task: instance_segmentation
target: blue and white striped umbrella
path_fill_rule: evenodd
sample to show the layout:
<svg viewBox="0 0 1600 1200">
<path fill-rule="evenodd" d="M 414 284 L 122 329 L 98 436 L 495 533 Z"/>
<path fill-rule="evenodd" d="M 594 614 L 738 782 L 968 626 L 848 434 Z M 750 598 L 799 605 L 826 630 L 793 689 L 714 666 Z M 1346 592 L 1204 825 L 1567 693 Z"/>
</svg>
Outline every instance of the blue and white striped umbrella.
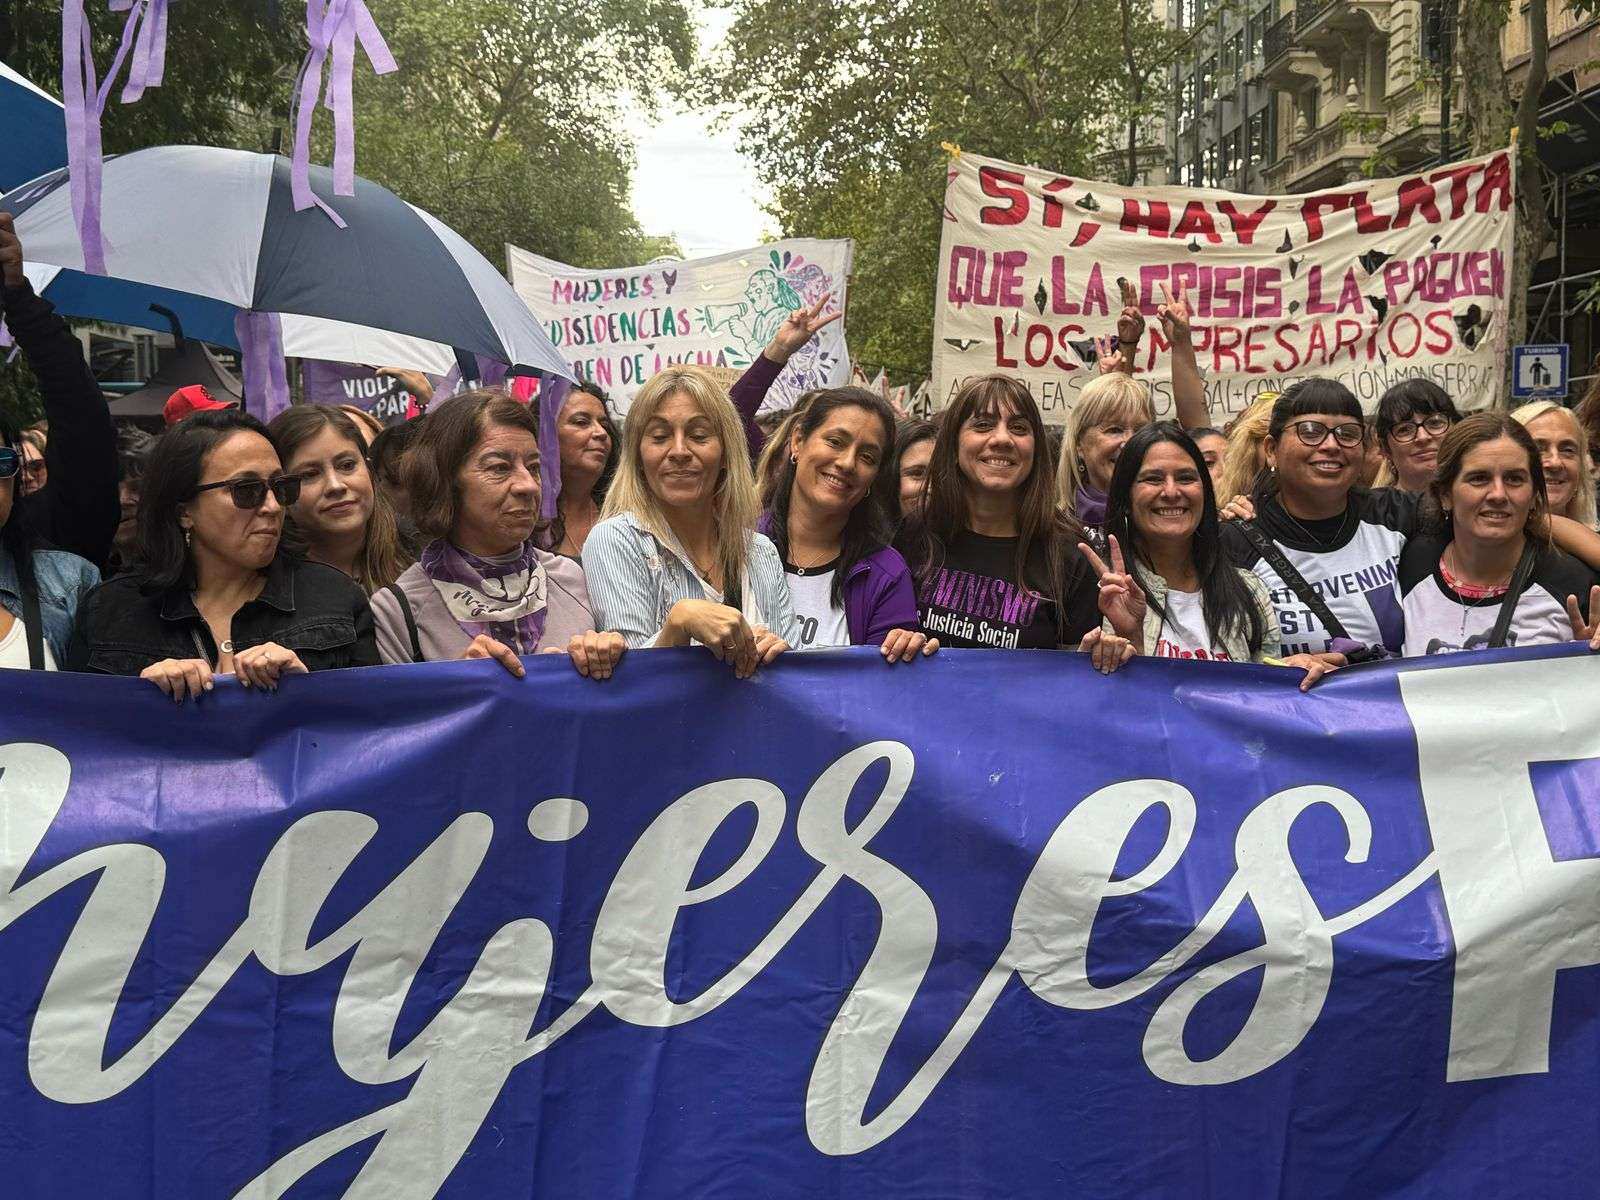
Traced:
<svg viewBox="0 0 1600 1200">
<path fill-rule="evenodd" d="M 421 338 L 528 373 L 571 379 L 570 369 L 531 312 L 490 262 L 448 226 L 370 181 L 357 178 L 354 198 L 340 198 L 339 210 L 348 227 L 341 230 L 317 209 L 294 211 L 288 158 L 207 147 L 167 145 L 108 158 L 104 162 L 102 214 L 107 276 L 224 302 L 240 310 L 308 317 Z M 50 172 L 5 194 L 29 261 L 81 272 L 84 265 L 64 169 Z M 319 194 L 332 196 L 332 173 L 313 166 L 310 181 Z"/>
<path fill-rule="evenodd" d="M 66 138 L 64 113 L 60 102 L 0 61 L 0 129 L 3 133 L 4 149 L 0 154 L 0 193 L 66 163 Z"/>
</svg>

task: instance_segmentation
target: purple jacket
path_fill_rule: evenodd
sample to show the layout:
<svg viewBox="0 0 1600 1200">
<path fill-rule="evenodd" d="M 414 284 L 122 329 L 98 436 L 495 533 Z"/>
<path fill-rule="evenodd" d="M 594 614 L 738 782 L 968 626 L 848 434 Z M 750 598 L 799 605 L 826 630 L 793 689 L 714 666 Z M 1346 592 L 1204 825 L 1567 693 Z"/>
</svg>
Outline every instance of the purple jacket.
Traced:
<svg viewBox="0 0 1600 1200">
<path fill-rule="evenodd" d="M 896 628 L 917 631 L 919 619 L 911 571 L 901 554 L 891 547 L 886 546 L 866 556 L 854 565 L 844 582 L 842 593 L 851 645 L 881 645 L 888 632 Z M 767 512 L 758 520 L 758 531 L 770 537 L 773 526 L 771 513 Z"/>
<path fill-rule="evenodd" d="M 767 437 L 756 423 L 757 413 L 768 392 L 786 366 L 775 362 L 762 352 L 730 389 L 729 394 L 744 428 L 752 461 L 758 459 Z"/>
</svg>

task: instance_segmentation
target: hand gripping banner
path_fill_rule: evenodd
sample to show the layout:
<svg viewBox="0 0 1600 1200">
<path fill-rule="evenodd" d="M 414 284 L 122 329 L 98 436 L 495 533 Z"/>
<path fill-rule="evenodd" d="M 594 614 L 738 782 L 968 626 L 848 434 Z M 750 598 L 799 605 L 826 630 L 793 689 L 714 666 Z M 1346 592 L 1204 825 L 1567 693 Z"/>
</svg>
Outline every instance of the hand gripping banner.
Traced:
<svg viewBox="0 0 1600 1200">
<path fill-rule="evenodd" d="M 271 1197 L 874 1197 L 1581 1197 L 1599 1176 L 1600 660 L 1547 649 L 1349 670 L 1303 696 L 1285 669 L 1138 660 L 1107 680 L 1077 654 L 959 651 L 890 670 L 868 650 L 792 655 L 745 683 L 698 651 L 633 653 L 603 685 L 539 658 L 521 682 L 482 662 L 291 677 L 274 697 L 233 686 L 178 709 L 142 681 L 4 671 L 0 729 L 0 1087 L 8 1106 L 0 1157 L 8 1197 Z"/>
</svg>

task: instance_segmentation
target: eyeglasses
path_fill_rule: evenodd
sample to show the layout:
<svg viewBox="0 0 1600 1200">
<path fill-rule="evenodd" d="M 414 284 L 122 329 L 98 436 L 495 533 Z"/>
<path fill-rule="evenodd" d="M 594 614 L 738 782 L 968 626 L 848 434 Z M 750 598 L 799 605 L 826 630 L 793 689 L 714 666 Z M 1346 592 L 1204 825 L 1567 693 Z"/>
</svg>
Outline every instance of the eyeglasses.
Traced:
<svg viewBox="0 0 1600 1200">
<path fill-rule="evenodd" d="M 217 489 L 229 489 L 233 505 L 242 510 L 256 510 L 263 506 L 269 489 L 279 504 L 286 508 L 291 506 L 298 500 L 303 480 L 298 474 L 281 473 L 268 479 L 250 478 L 227 480 L 197 486 L 194 494 Z"/>
<path fill-rule="evenodd" d="M 0 479 L 6 479 L 14 477 L 19 471 L 21 464 L 21 456 L 17 451 L 9 447 L 0 447 Z"/>
<path fill-rule="evenodd" d="M 1293 427 L 1297 437 L 1305 446 L 1313 448 L 1322 445 L 1331 433 L 1340 446 L 1353 449 L 1364 441 L 1364 426 L 1357 422 L 1349 422 L 1330 427 L 1323 422 L 1312 420 L 1302 420 L 1294 423 Z"/>
<path fill-rule="evenodd" d="M 1441 414 L 1433 414 L 1420 421 L 1412 420 L 1401 422 L 1393 426 L 1388 435 L 1393 441 L 1404 443 L 1413 441 L 1421 430 L 1435 436 L 1442 436 L 1450 427 L 1451 423 L 1448 417 Z"/>
</svg>

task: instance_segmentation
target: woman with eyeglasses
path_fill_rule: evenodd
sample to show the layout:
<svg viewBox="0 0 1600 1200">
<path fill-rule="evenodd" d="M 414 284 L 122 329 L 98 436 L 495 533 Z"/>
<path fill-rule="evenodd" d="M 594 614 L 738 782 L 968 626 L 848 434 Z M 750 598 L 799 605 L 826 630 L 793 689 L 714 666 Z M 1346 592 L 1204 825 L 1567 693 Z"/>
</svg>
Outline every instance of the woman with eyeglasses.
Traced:
<svg viewBox="0 0 1600 1200">
<path fill-rule="evenodd" d="M 1434 381 L 1419 377 L 1405 380 L 1390 387 L 1380 399 L 1375 424 L 1378 445 L 1384 460 L 1384 467 L 1374 484 L 1378 487 L 1392 486 L 1419 496 L 1426 491 L 1434 473 L 1440 444 L 1445 434 L 1461 417 L 1449 395 Z"/>
<path fill-rule="evenodd" d="M 0 413 L 0 668 L 55 670 L 65 660 L 73 623 L 82 598 L 100 581 L 95 566 L 75 555 L 41 548 L 17 502 L 24 465 L 22 436 L 4 413 Z"/>
<path fill-rule="evenodd" d="M 1405 632 L 1395 572 L 1401 551 L 1417 524 L 1417 497 L 1392 488 L 1367 492 L 1358 487 L 1364 456 L 1366 432 L 1361 404 L 1342 383 L 1313 377 L 1292 385 L 1275 400 L 1265 444 L 1267 471 L 1253 498 L 1255 517 L 1228 522 L 1223 529 L 1224 543 L 1235 565 L 1254 571 L 1266 585 L 1277 617 L 1285 655 L 1324 654 L 1356 660 L 1399 652 Z"/>
<path fill-rule="evenodd" d="M 80 608 L 69 657 L 69 669 L 145 678 L 176 702 L 211 691 L 214 676 L 233 673 L 245 687 L 273 691 L 286 674 L 379 663 L 368 599 L 360 586 L 335 567 L 296 559 L 281 548 L 285 512 L 299 500 L 303 479 L 284 470 L 265 426 L 255 418 L 232 408 L 197 413 L 167 431 L 151 450 L 142 484 L 136 569 L 94 589 Z"/>
</svg>

